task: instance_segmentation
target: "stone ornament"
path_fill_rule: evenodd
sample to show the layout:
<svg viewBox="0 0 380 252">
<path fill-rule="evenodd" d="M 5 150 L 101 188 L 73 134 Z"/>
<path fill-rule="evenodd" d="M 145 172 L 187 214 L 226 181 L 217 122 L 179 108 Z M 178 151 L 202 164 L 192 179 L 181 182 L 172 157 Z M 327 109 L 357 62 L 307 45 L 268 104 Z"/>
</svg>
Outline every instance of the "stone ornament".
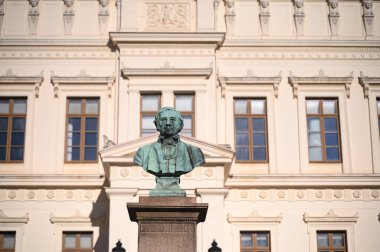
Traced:
<svg viewBox="0 0 380 252">
<path fill-rule="evenodd" d="M 338 6 L 338 0 L 328 0 L 329 12 L 329 18 L 331 34 L 333 36 L 338 36 L 339 20 L 340 16 Z"/>
<path fill-rule="evenodd" d="M 186 3 L 152 3 L 147 5 L 147 29 L 150 30 L 181 30 L 181 31 L 190 29 L 190 5 Z"/>
<path fill-rule="evenodd" d="M 259 15 L 261 27 L 262 35 L 265 36 L 269 35 L 269 25 L 270 15 L 269 4 L 269 0 L 259 0 L 260 8 L 260 13 Z"/>
<path fill-rule="evenodd" d="M 373 24 L 374 16 L 373 9 L 372 4 L 373 6 L 373 1 L 371 0 L 362 0 L 363 10 L 363 20 L 367 37 L 369 37 L 373 36 Z"/>
<path fill-rule="evenodd" d="M 103 34 L 107 34 L 108 29 L 109 15 L 109 0 L 99 0 L 99 11 L 98 15 L 99 21 L 99 25 L 100 33 Z"/>
<path fill-rule="evenodd" d="M 294 0 L 294 19 L 296 27 L 297 36 L 303 36 L 304 34 L 304 21 L 305 17 L 304 8 L 304 0 Z"/>
<path fill-rule="evenodd" d="M 29 9 L 28 16 L 29 34 L 32 35 L 36 35 L 37 33 L 38 24 L 39 14 L 39 0 L 29 0 Z"/>
<path fill-rule="evenodd" d="M 156 187 L 149 192 L 150 196 L 165 196 L 184 197 L 186 196 L 186 192 L 179 188 L 179 177 L 184 174 L 191 172 L 196 167 L 205 163 L 204 155 L 200 149 L 194 146 L 185 143 L 180 140 L 179 132 L 183 129 L 183 119 L 181 114 L 173 108 L 169 107 L 163 107 L 155 117 L 154 122 L 156 128 L 160 133 L 160 135 L 157 142 L 152 144 L 143 146 L 139 148 L 134 158 L 133 162 L 144 169 L 147 172 L 156 176 Z"/>
<path fill-rule="evenodd" d="M 234 33 L 235 15 L 236 17 L 235 11 L 234 0 L 225 0 L 225 19 L 226 25 L 227 35 L 233 35 Z"/>
<path fill-rule="evenodd" d="M 63 14 L 64 24 L 64 34 L 67 35 L 71 35 L 72 33 L 73 23 L 75 14 L 74 9 L 74 0 L 64 0 L 65 9 Z"/>
<path fill-rule="evenodd" d="M 0 0 L 0 33 L 1 35 L 1 30 L 3 21 L 4 13 L 4 0 Z"/>
</svg>

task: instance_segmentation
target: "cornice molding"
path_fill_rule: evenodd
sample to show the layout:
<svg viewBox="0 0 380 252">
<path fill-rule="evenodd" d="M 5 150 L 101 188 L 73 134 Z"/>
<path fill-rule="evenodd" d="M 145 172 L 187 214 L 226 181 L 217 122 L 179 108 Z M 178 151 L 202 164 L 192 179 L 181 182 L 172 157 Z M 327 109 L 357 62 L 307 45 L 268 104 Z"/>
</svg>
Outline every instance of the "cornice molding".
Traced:
<svg viewBox="0 0 380 252">
<path fill-rule="evenodd" d="M 360 73 L 359 82 L 362 87 L 363 87 L 364 97 L 367 98 L 369 97 L 369 92 L 371 88 L 371 87 L 378 86 L 380 89 L 380 77 L 370 77 L 366 76 L 362 71 Z"/>
<path fill-rule="evenodd" d="M 92 219 L 89 217 L 83 216 L 80 211 L 81 210 L 76 210 L 76 211 L 72 216 L 66 217 L 59 217 L 52 213 L 51 212 L 50 218 L 50 222 L 53 224 L 59 224 L 78 223 L 92 223 Z"/>
<path fill-rule="evenodd" d="M 179 77 L 177 76 L 186 77 L 202 77 L 207 79 L 211 76 L 213 69 L 211 68 L 124 68 L 120 71 L 122 72 L 122 76 L 126 78 L 126 79 L 130 79 L 132 77 L 147 77 L 154 76 L 159 77 L 163 76 L 172 77 Z"/>
<path fill-rule="evenodd" d="M 0 210 L 0 223 L 22 223 L 27 224 L 29 220 L 29 213 L 27 213 L 23 216 L 19 217 L 11 217 L 9 216 L 4 214 L 3 210 Z"/>
<path fill-rule="evenodd" d="M 227 221 L 230 223 L 278 223 L 278 224 L 282 222 L 283 217 L 282 213 L 276 216 L 263 216 L 259 214 L 258 214 L 257 210 L 254 210 L 249 216 L 239 217 L 232 216 L 232 215 L 230 212 L 227 216 Z"/>
<path fill-rule="evenodd" d="M 100 77 L 88 76 L 82 68 L 80 75 L 76 76 L 56 76 L 53 72 L 52 74 L 51 81 L 54 87 L 54 97 L 57 98 L 58 96 L 58 87 L 61 85 L 107 85 L 107 89 L 108 97 L 111 98 L 112 92 L 112 87 L 115 81 L 115 77 L 111 76 Z"/>
<path fill-rule="evenodd" d="M 225 98 L 226 87 L 230 85 L 253 85 L 251 86 L 258 85 L 273 85 L 274 93 L 274 94 L 277 99 L 278 95 L 278 87 L 280 83 L 282 78 L 281 75 L 281 71 L 278 76 L 272 77 L 259 77 L 255 76 L 235 77 L 226 77 L 222 76 L 218 77 L 219 83 L 221 88 L 221 92 L 222 98 Z"/>
<path fill-rule="evenodd" d="M 111 41 L 115 45 L 124 44 L 147 43 L 153 43 L 176 44 L 213 44 L 216 46 L 221 46 L 223 42 L 225 37 L 225 33 L 203 33 L 199 32 L 193 33 L 179 33 L 175 32 L 171 33 L 157 32 L 111 32 L 109 33 Z"/>
<path fill-rule="evenodd" d="M 20 188 L 29 187 L 37 188 L 44 187 L 66 187 L 81 186 L 81 188 L 86 187 L 99 187 L 103 186 L 104 182 L 104 175 L 68 175 L 58 174 L 56 175 L 0 175 L 1 184 L 0 188 L 16 187 Z"/>
<path fill-rule="evenodd" d="M 305 212 L 303 218 L 305 223 L 312 223 L 319 222 L 317 223 L 326 222 L 342 222 L 346 223 L 351 222 L 356 223 L 359 217 L 358 218 L 358 213 L 352 216 L 340 216 L 336 214 L 335 214 L 333 210 L 330 210 L 326 215 L 322 216 L 309 216 L 309 214 Z"/>
<path fill-rule="evenodd" d="M 324 70 L 320 70 L 319 75 L 314 77 L 297 77 L 292 74 L 292 72 L 290 72 L 288 79 L 290 85 L 292 86 L 293 90 L 293 97 L 296 98 L 298 97 L 298 91 L 299 85 L 317 86 L 320 85 L 345 85 L 346 95 L 349 99 L 350 95 L 350 88 L 353 78 L 353 72 L 351 72 L 350 76 L 344 77 L 330 77 L 325 75 L 323 71 Z"/>
<path fill-rule="evenodd" d="M 18 76 L 13 74 L 11 69 L 6 71 L 8 72 L 4 75 L 0 76 L 0 85 L 34 85 L 35 97 L 38 98 L 39 96 L 39 90 L 42 83 L 44 79 L 43 76 L 43 72 L 38 76 Z"/>
<path fill-rule="evenodd" d="M 73 38 L 69 39 L 65 38 L 50 39 L 52 38 L 41 38 L 37 39 L 25 38 L 21 39 L 17 38 L 2 38 L 0 41 L 0 46 L 50 46 L 48 47 L 55 46 L 107 46 L 109 39 L 107 35 L 102 38 L 98 39 L 86 39 L 76 38 L 78 39 Z"/>
</svg>

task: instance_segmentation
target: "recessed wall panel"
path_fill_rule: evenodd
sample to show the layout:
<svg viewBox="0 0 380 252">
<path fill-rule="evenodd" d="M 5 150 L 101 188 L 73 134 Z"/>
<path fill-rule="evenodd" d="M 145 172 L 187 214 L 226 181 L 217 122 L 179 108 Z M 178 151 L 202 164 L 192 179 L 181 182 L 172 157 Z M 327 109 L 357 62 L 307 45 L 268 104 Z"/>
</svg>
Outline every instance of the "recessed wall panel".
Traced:
<svg viewBox="0 0 380 252">
<path fill-rule="evenodd" d="M 363 36 L 363 32 L 362 12 L 362 8 L 361 3 L 344 3 L 344 2 L 340 4 L 340 30 L 339 32 L 340 36 Z"/>
<path fill-rule="evenodd" d="M 258 8 L 257 3 L 251 2 L 244 2 L 242 3 L 236 3 L 236 17 L 235 34 L 238 36 L 258 36 L 260 33 L 259 28 L 260 30 L 258 15 Z"/>
<path fill-rule="evenodd" d="M 98 17 L 99 5 L 98 1 L 90 2 L 84 1 L 86 2 L 79 2 L 78 0 L 77 5 L 76 14 L 74 18 L 75 34 L 80 36 L 82 35 L 86 36 L 90 35 L 94 35 L 98 34 L 98 28 L 99 24 Z"/>
<path fill-rule="evenodd" d="M 40 11 L 39 30 L 39 34 L 42 35 L 50 35 L 52 36 L 57 35 L 61 35 L 63 30 L 63 2 L 52 1 L 50 2 L 40 2 Z"/>
<path fill-rule="evenodd" d="M 294 27 L 293 14 L 293 4 L 289 2 L 285 3 L 277 3 L 271 2 L 270 7 L 271 16 L 270 19 L 270 31 L 269 31 L 272 36 L 291 36 L 295 35 Z"/>
<path fill-rule="evenodd" d="M 329 35 L 329 31 L 328 14 L 327 5 L 325 2 L 321 3 L 309 3 L 305 2 L 304 5 L 305 17 L 304 32 L 305 36 L 313 37 L 316 38 L 321 37 L 322 39 Z"/>
<path fill-rule="evenodd" d="M 6 1 L 5 9 L 4 14 L 4 24 L 3 22 L 4 35 L 26 35 L 28 31 L 28 3 L 27 1 L 23 2 L 19 1 Z"/>
<path fill-rule="evenodd" d="M 374 36 L 380 36 L 380 3 L 373 4 L 374 16 L 373 32 Z"/>
</svg>

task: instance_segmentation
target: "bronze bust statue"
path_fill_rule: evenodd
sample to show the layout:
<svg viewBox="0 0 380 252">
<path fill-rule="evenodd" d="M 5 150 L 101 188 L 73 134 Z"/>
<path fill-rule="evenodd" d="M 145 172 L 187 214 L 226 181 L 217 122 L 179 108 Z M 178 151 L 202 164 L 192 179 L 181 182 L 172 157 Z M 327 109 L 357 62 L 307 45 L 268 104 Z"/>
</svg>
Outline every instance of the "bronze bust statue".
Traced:
<svg viewBox="0 0 380 252">
<path fill-rule="evenodd" d="M 134 163 L 142 167 L 146 171 L 156 176 L 157 185 L 155 189 L 150 192 L 150 196 L 186 196 L 185 192 L 179 188 L 179 176 L 192 171 L 195 167 L 199 166 L 205 162 L 203 153 L 199 148 L 182 142 L 178 133 L 183 129 L 183 120 L 181 114 L 173 108 L 167 107 L 163 107 L 156 116 L 154 122 L 158 131 L 161 132 L 157 142 L 143 147 L 139 148 L 134 158 Z"/>
</svg>

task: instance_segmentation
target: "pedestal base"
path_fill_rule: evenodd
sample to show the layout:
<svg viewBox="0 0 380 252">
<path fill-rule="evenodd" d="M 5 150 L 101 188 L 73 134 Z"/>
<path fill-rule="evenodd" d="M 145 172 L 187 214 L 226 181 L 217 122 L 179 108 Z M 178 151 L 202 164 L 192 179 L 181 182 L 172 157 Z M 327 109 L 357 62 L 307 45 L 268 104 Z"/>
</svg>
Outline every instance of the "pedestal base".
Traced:
<svg viewBox="0 0 380 252">
<path fill-rule="evenodd" d="M 208 204 L 200 203 L 195 203 L 195 198 L 175 197 L 141 197 L 139 203 L 128 203 L 127 206 L 131 221 L 138 222 L 138 252 L 196 252 L 196 224 L 204 221 L 207 213 Z"/>
</svg>

